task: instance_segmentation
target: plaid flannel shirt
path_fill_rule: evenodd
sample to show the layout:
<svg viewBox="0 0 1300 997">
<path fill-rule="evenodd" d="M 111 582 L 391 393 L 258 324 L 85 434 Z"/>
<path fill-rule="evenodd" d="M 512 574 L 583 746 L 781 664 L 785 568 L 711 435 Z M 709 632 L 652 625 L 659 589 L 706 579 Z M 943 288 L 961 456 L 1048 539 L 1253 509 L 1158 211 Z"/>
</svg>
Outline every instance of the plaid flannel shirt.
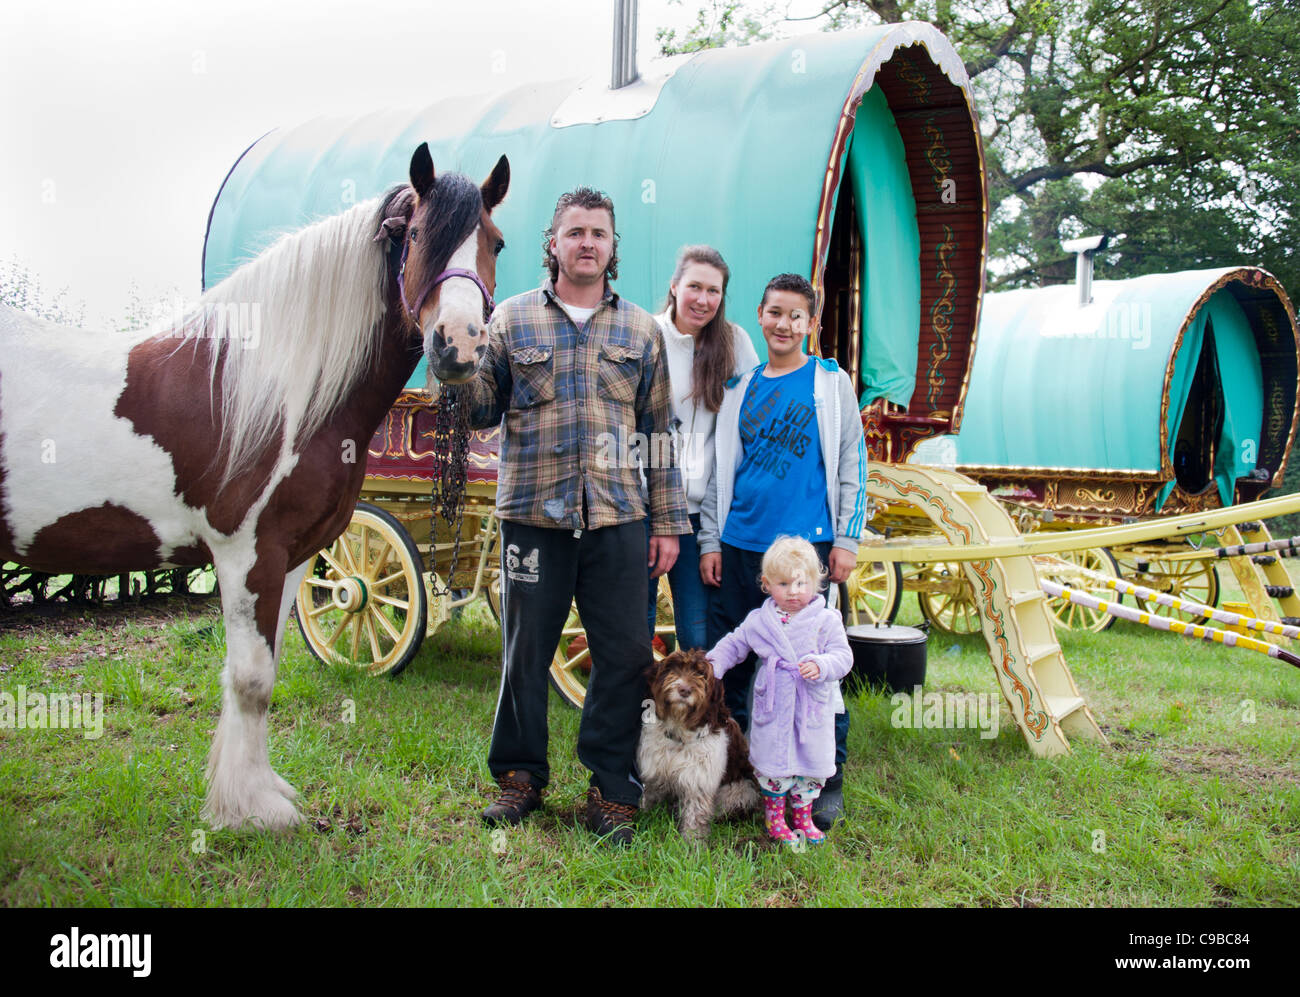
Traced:
<svg viewBox="0 0 1300 997">
<path fill-rule="evenodd" d="M 503 420 L 498 471 L 497 516 L 504 520 L 539 527 L 593 529 L 644 519 L 648 513 L 635 446 L 638 433 L 649 444 L 645 473 L 653 535 L 678 535 L 691 532 L 682 484 L 668 433 L 671 410 L 669 377 L 662 335 L 652 316 L 608 289 L 596 310 L 580 330 L 560 305 L 549 278 L 541 287 L 499 303 L 490 322 L 488 352 L 472 384 L 470 420 L 475 428 L 490 427 Z"/>
</svg>

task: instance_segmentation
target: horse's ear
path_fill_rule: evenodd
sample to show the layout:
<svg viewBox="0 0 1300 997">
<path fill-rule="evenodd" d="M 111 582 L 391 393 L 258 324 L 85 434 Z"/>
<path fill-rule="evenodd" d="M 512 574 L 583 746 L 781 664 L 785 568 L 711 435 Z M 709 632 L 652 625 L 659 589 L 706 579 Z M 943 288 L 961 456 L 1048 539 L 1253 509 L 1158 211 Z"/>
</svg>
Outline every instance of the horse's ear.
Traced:
<svg viewBox="0 0 1300 997">
<path fill-rule="evenodd" d="M 504 200 L 508 189 L 510 177 L 510 170 L 507 157 L 502 155 L 493 169 L 490 175 L 481 186 L 481 191 L 484 207 L 489 213 Z"/>
<path fill-rule="evenodd" d="M 410 166 L 410 182 L 418 196 L 423 199 L 428 195 L 433 186 L 435 178 L 434 166 L 427 143 L 422 143 L 417 149 L 413 155 Z"/>
<path fill-rule="evenodd" d="M 415 193 L 409 186 L 397 193 L 384 207 L 384 217 L 373 241 L 378 242 L 388 239 L 399 240 L 403 238 L 415 205 Z"/>
</svg>

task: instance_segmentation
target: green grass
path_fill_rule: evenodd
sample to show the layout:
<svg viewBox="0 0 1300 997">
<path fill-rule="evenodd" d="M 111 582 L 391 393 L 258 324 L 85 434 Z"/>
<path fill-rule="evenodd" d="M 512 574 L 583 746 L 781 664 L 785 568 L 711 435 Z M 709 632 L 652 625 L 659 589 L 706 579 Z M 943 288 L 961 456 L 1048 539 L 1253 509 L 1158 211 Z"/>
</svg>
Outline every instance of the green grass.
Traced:
<svg viewBox="0 0 1300 997">
<path fill-rule="evenodd" d="M 636 843 L 624 853 L 602 847 L 577 823 L 587 779 L 574 754 L 578 715 L 553 697 L 550 709 L 552 780 L 544 811 L 521 829 L 492 835 L 476 819 L 494 789 L 485 762 L 498 678 L 499 636 L 485 608 L 477 606 L 429 638 L 406 673 L 394 681 L 322 665 L 307 653 L 295 628 L 289 632 L 271 712 L 271 762 L 301 793 L 305 825 L 286 834 L 210 832 L 200 819 L 206 751 L 219 711 L 223 632 L 215 611 L 110 609 L 84 621 L 72 614 L 0 629 L 0 691 L 97 692 L 105 697 L 104 737 L 91 741 L 78 731 L 0 729 L 0 903 L 7 905 L 821 905 L 1062 906 L 1107 905 L 1300 905 L 1300 754 L 1295 735 L 1300 712 L 1300 671 L 1260 655 L 1199 644 L 1121 624 L 1107 634 L 1065 634 L 1067 659 L 1111 745 L 1076 743 L 1073 756 L 1046 761 L 1032 757 L 1003 705 L 998 737 L 984 741 L 975 730 L 894 730 L 888 695 L 855 695 L 846 792 L 851 815 L 823 847 L 797 855 L 770 846 L 757 818 L 718 824 L 702 849 L 681 842 L 666 810 L 643 815 Z M 927 691 L 997 692 L 983 640 L 932 636 Z M 920 620 L 911 596 L 899 621 Z"/>
</svg>

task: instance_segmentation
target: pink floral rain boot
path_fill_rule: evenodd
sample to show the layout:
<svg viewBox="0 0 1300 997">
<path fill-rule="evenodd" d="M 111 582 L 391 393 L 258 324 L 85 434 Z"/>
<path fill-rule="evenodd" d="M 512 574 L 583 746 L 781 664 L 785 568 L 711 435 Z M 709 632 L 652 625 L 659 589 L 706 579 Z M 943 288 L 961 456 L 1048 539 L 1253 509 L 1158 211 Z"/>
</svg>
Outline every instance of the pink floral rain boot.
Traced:
<svg viewBox="0 0 1300 997">
<path fill-rule="evenodd" d="M 815 826 L 811 817 L 813 802 L 809 801 L 801 804 L 792 804 L 793 826 L 795 830 L 801 832 L 809 845 L 821 844 L 825 839 L 825 834 Z"/>
<path fill-rule="evenodd" d="M 799 839 L 787 825 L 785 818 L 785 794 L 778 796 L 771 796 L 764 792 L 762 797 L 764 808 L 764 821 L 768 832 L 775 840 L 792 845 L 797 843 Z"/>
</svg>

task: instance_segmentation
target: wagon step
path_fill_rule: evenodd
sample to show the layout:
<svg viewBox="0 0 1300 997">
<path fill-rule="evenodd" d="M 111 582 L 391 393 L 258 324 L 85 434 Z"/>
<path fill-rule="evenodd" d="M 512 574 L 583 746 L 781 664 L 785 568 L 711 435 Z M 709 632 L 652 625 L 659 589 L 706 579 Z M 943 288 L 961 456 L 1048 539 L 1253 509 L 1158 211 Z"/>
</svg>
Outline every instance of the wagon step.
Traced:
<svg viewBox="0 0 1300 997">
<path fill-rule="evenodd" d="M 1017 606 L 1034 601 L 1042 601 L 1047 598 L 1044 592 L 1040 589 L 1033 590 L 1013 591 L 1009 594 L 1009 598 L 1012 604 Z"/>
<path fill-rule="evenodd" d="M 1056 696 L 1048 694 L 1044 697 L 1050 712 L 1059 721 L 1065 719 L 1080 710 L 1086 708 L 1086 702 L 1082 696 Z"/>
<path fill-rule="evenodd" d="M 962 568 L 974 606 L 978 611 L 991 662 L 1005 700 L 1031 751 L 1040 757 L 1069 753 L 1073 738 L 1107 741 L 1074 681 L 1056 637 L 1056 630 L 1031 557 L 1017 549 L 1007 555 L 966 563 Z M 954 545 L 985 545 L 1000 543 L 1020 547 L 1024 542 L 1006 509 L 982 486 L 954 471 L 925 466 L 872 463 L 868 465 L 867 491 L 874 500 L 915 506 Z"/>
<path fill-rule="evenodd" d="M 1030 645 L 1026 647 L 1026 657 L 1031 665 L 1036 664 L 1051 657 L 1059 652 L 1059 645 L 1053 643 L 1049 644 Z"/>
</svg>

